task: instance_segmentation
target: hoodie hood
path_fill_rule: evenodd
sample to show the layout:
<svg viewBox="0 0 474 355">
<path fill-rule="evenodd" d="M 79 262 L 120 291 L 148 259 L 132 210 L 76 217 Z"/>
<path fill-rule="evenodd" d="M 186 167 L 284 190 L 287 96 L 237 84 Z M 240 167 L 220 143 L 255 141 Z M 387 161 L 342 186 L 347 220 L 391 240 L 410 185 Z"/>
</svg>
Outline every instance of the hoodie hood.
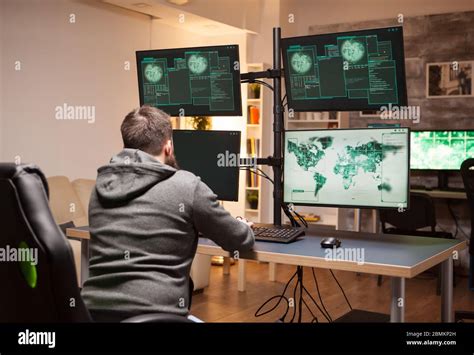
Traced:
<svg viewBox="0 0 474 355">
<path fill-rule="evenodd" d="M 176 172 L 176 169 L 160 162 L 152 156 L 142 151 L 134 149 L 125 149 L 112 158 L 109 164 L 98 169 L 98 175 L 96 183 L 96 191 L 101 202 L 109 204 L 120 203 L 125 203 L 143 194 L 159 182 L 168 178 Z"/>
</svg>

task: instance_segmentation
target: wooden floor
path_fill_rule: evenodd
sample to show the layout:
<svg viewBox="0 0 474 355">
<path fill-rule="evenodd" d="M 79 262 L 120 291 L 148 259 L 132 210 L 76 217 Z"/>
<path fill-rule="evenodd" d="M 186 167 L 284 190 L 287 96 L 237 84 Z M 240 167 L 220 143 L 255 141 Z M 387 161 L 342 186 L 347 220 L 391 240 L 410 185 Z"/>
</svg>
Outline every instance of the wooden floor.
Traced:
<svg viewBox="0 0 474 355">
<path fill-rule="evenodd" d="M 241 292 L 237 291 L 237 282 L 238 268 L 237 263 L 231 267 L 230 275 L 223 275 L 222 266 L 212 266 L 210 284 L 202 293 L 194 295 L 191 313 L 207 322 L 272 322 L 278 319 L 284 312 L 286 307 L 283 303 L 272 313 L 258 318 L 254 317 L 255 312 L 268 298 L 281 293 L 286 283 L 295 271 L 294 267 L 283 265 L 277 265 L 277 282 L 268 281 L 268 264 L 247 261 L 247 292 Z M 334 271 L 348 298 L 354 308 L 389 314 L 390 302 L 390 278 L 384 276 L 382 285 L 377 287 L 377 276 L 364 274 L 358 275 L 352 272 Z M 436 296 L 436 278 L 428 273 L 406 282 L 406 312 L 405 318 L 407 322 L 440 322 L 440 296 Z M 332 318 L 336 319 L 350 310 L 339 288 L 328 270 L 320 269 L 315 270 L 322 298 L 325 305 Z M 457 284 L 454 290 L 454 310 L 467 310 L 474 311 L 474 293 L 467 290 L 467 277 L 457 277 Z M 310 268 L 304 268 L 304 284 L 313 297 L 317 297 L 316 288 Z M 327 322 L 314 305 L 312 309 L 319 322 Z M 302 321 L 309 322 L 314 319 L 306 309 Z M 287 297 L 292 297 L 294 285 L 286 293 Z M 308 302 L 310 297 L 305 297 Z M 291 318 L 292 308 L 289 313 Z"/>
</svg>

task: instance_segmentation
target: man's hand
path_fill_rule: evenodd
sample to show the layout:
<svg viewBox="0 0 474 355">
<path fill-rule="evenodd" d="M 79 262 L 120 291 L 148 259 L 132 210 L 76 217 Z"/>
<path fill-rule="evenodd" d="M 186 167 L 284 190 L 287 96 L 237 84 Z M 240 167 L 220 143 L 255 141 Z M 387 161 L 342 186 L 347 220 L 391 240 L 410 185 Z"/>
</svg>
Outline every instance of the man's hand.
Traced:
<svg viewBox="0 0 474 355">
<path fill-rule="evenodd" d="M 254 224 L 253 222 L 249 221 L 245 218 L 240 216 L 237 216 L 236 219 L 243 223 L 247 224 L 250 228 L 253 228 Z"/>
</svg>

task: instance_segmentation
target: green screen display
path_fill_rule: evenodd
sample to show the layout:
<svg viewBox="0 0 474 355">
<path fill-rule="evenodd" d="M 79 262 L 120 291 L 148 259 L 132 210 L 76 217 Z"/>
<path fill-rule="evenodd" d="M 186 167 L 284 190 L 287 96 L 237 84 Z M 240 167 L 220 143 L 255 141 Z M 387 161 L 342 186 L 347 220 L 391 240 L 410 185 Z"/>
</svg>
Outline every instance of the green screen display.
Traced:
<svg viewBox="0 0 474 355">
<path fill-rule="evenodd" d="M 242 115 L 241 99 L 239 53 L 237 44 L 223 46 L 141 51 L 136 52 L 139 86 L 140 104 L 153 106 L 159 108 L 173 116 L 238 116 Z"/>
<path fill-rule="evenodd" d="M 373 129 L 348 129 L 301 131 L 285 131 L 284 202 L 304 205 L 313 205 L 406 208 L 408 204 L 409 169 L 409 130 L 405 128 L 393 128 Z"/>
<path fill-rule="evenodd" d="M 411 132 L 411 169 L 426 170 L 459 170 L 463 161 L 474 156 L 474 131 L 415 131 Z"/>
<path fill-rule="evenodd" d="M 407 104 L 404 63 L 403 33 L 402 26 L 385 28 L 308 36 L 289 38 L 282 39 L 282 43 L 286 88 L 289 108 L 299 111 L 327 111 L 334 110 L 343 111 L 378 109 L 382 106 L 390 104 L 403 106 Z"/>
</svg>

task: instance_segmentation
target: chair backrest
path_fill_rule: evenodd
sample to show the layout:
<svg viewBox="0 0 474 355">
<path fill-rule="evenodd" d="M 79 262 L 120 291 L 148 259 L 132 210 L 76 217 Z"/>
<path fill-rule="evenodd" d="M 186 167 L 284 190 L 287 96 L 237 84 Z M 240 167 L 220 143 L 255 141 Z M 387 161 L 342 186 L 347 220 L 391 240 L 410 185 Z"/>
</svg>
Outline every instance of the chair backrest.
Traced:
<svg viewBox="0 0 474 355">
<path fill-rule="evenodd" d="M 402 212 L 395 210 L 379 210 L 381 225 L 382 223 L 382 230 L 385 234 L 387 231 L 387 223 L 391 225 L 400 231 L 406 231 L 404 232 L 415 231 L 422 228 L 430 227 L 433 232 L 435 231 L 436 223 L 436 218 L 434 202 L 429 195 L 418 193 L 410 193 L 410 208 Z"/>
<path fill-rule="evenodd" d="M 474 174 L 474 158 L 471 158 L 464 161 L 461 166 L 461 173 L 464 184 L 468 202 L 470 212 L 471 222 L 471 242 L 469 248 L 470 254 L 474 256 L 474 246 L 472 241 L 474 234 Z"/>
<path fill-rule="evenodd" d="M 90 316 L 83 302 L 78 288 L 72 252 L 69 244 L 55 222 L 48 205 L 48 187 L 45 177 L 39 168 L 33 165 L 16 165 L 12 163 L 0 163 L 0 229 L 0 251 L 3 251 L 3 260 L 0 264 L 0 279 L 3 285 L 0 295 L 0 322 L 90 322 Z"/>
<path fill-rule="evenodd" d="M 96 181 L 92 179 L 75 179 L 71 184 L 81 203 L 82 207 L 85 212 L 84 218 L 86 223 L 83 225 L 88 225 L 88 213 L 90 198 L 93 190 L 95 189 Z"/>
</svg>

